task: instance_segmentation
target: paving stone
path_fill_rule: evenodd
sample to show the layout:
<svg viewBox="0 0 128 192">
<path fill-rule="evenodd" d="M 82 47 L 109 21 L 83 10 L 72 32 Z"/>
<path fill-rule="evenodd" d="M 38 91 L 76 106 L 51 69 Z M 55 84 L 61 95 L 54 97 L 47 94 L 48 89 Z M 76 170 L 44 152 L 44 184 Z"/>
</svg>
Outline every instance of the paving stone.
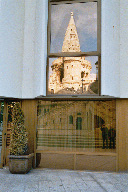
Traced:
<svg viewBox="0 0 128 192">
<path fill-rule="evenodd" d="M 27 174 L 11 174 L 9 171 L 8 167 L 7 167 L 3 169 L 0 169 L 0 192 L 87 192 L 124 192 L 128 191 L 128 173 L 116 173 L 96 172 L 77 171 L 63 170 L 37 169 L 33 169 Z"/>
<path fill-rule="evenodd" d="M 39 191 L 47 191 L 45 192 L 50 191 L 59 191 L 57 192 L 61 191 L 59 192 L 65 192 L 64 188 L 62 184 L 63 183 L 57 183 L 59 182 L 55 183 L 51 181 L 42 181 L 40 182 L 39 183 Z"/>
</svg>

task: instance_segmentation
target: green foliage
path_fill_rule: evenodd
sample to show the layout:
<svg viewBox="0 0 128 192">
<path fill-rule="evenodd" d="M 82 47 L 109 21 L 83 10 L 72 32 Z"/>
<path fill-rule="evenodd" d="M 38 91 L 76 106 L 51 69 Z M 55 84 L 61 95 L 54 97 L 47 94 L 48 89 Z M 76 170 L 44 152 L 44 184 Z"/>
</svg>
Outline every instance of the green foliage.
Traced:
<svg viewBox="0 0 128 192">
<path fill-rule="evenodd" d="M 24 114 L 21 108 L 20 109 L 20 105 L 19 103 L 15 103 L 14 108 L 13 106 L 12 117 L 12 122 L 13 126 L 12 127 L 10 141 L 10 145 L 9 150 L 10 148 L 10 154 L 13 155 L 22 155 L 26 154 L 27 150 L 28 137 L 25 126 L 24 125 Z"/>
</svg>

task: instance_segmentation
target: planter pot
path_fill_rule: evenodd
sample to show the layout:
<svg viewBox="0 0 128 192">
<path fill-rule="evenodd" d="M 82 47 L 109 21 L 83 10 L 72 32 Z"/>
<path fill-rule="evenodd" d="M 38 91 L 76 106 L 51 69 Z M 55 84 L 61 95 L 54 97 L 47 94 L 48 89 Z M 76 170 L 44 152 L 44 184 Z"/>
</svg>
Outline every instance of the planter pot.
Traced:
<svg viewBox="0 0 128 192">
<path fill-rule="evenodd" d="M 32 162 L 34 154 L 32 153 L 33 154 L 19 156 L 11 155 L 7 156 L 9 157 L 9 169 L 11 173 L 16 174 L 25 174 L 29 172 L 32 167 Z"/>
</svg>

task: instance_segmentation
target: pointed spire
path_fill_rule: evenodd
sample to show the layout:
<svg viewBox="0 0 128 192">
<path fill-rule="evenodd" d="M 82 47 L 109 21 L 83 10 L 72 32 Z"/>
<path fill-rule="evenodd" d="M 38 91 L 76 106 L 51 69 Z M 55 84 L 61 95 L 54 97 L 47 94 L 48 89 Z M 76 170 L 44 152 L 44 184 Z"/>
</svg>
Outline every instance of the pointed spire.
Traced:
<svg viewBox="0 0 128 192">
<path fill-rule="evenodd" d="M 64 41 L 63 40 L 62 52 L 80 52 L 80 47 L 79 40 L 75 24 L 73 16 L 73 12 L 71 12 L 71 17 L 66 31 Z"/>
</svg>

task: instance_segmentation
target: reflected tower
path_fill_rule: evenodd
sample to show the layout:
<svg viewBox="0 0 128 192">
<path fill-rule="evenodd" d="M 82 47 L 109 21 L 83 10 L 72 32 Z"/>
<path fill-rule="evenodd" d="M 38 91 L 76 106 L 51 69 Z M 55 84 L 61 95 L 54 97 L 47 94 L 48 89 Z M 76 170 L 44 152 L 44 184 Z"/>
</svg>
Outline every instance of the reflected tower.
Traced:
<svg viewBox="0 0 128 192">
<path fill-rule="evenodd" d="M 85 57 L 63 57 L 65 58 L 59 57 L 61 58 L 55 59 L 52 63 L 51 67 L 52 69 L 52 73 L 50 76 L 49 81 L 49 85 L 48 89 L 49 93 L 62 94 L 80 94 L 85 93 L 83 94 L 88 94 L 88 88 L 89 84 L 95 81 L 95 78 L 91 78 L 90 76 L 90 72 L 92 67 L 90 62 L 85 59 Z M 71 16 L 65 35 L 62 48 L 62 52 L 81 52 L 80 49 L 80 45 L 76 27 L 75 22 L 73 16 L 73 12 L 71 12 Z"/>
</svg>

